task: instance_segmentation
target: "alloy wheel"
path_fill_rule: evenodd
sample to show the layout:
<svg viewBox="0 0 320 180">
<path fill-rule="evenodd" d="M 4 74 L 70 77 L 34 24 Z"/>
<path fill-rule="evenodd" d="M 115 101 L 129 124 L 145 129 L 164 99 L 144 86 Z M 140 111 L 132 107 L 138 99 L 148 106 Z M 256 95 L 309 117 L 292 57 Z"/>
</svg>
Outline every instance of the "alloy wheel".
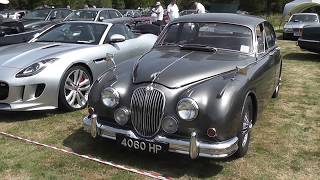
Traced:
<svg viewBox="0 0 320 180">
<path fill-rule="evenodd" d="M 75 71 L 70 72 L 66 79 L 64 86 L 64 93 L 66 101 L 72 108 L 77 109 L 83 108 L 86 104 L 88 100 L 88 96 L 90 89 L 91 85 L 91 81 L 90 78 L 86 72 L 80 69 L 73 70 Z"/>
</svg>

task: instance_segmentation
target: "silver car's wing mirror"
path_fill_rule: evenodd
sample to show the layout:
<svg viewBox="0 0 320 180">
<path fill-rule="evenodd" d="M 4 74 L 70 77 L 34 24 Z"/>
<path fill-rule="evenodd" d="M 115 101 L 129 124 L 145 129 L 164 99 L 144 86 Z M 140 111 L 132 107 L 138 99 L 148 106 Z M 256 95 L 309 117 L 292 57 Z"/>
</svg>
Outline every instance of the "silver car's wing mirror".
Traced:
<svg viewBox="0 0 320 180">
<path fill-rule="evenodd" d="M 115 34 L 111 36 L 110 39 L 110 43 L 114 43 L 123 42 L 126 40 L 125 36 L 119 34 Z"/>
</svg>

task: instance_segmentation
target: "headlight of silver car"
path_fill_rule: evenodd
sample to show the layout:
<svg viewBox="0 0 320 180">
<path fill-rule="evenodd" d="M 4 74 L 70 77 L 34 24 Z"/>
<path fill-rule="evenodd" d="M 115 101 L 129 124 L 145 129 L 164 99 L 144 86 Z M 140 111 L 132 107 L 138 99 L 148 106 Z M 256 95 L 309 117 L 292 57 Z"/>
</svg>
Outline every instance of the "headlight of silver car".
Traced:
<svg viewBox="0 0 320 180">
<path fill-rule="evenodd" d="M 180 100 L 177 106 L 177 112 L 180 118 L 187 121 L 191 121 L 195 119 L 198 115 L 199 108 L 197 102 L 190 98 L 185 98 L 181 100 Z"/>
<path fill-rule="evenodd" d="M 33 64 L 24 69 L 18 73 L 16 75 L 17 78 L 26 77 L 32 76 L 37 74 L 41 72 L 43 70 L 50 64 L 56 61 L 58 59 L 56 58 L 51 58 L 49 59 L 43 60 L 39 62 Z"/>
<path fill-rule="evenodd" d="M 117 90 L 113 89 L 115 88 L 107 87 L 109 88 L 104 89 L 101 94 L 102 102 L 103 100 L 104 105 L 110 108 L 114 108 L 115 107 L 119 104 L 120 96 Z"/>
</svg>

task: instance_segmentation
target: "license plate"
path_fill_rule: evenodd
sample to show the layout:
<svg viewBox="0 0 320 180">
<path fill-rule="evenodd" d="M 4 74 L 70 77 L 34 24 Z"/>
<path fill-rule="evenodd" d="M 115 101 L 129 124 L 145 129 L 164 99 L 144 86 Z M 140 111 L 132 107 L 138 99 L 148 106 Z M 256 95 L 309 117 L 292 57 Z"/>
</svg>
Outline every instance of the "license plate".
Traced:
<svg viewBox="0 0 320 180">
<path fill-rule="evenodd" d="M 299 31 L 295 31 L 294 34 L 294 36 L 301 36 L 301 32 Z"/>
<path fill-rule="evenodd" d="M 142 140 L 139 140 L 120 135 L 117 135 L 116 138 L 118 143 L 122 146 L 130 149 L 137 150 L 154 154 L 158 154 L 163 153 L 168 151 L 169 146 L 168 144 L 151 142 Z"/>
</svg>

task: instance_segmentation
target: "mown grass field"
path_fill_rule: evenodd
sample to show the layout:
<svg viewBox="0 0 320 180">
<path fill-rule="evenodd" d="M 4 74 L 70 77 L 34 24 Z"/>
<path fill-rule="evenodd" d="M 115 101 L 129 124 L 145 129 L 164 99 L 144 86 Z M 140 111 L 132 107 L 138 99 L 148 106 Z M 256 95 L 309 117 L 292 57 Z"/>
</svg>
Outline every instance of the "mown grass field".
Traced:
<svg viewBox="0 0 320 180">
<path fill-rule="evenodd" d="M 283 84 L 279 98 L 272 100 L 254 128 L 249 153 L 246 157 L 239 159 L 216 160 L 202 159 L 191 161 L 188 157 L 174 154 L 169 154 L 158 156 L 133 152 L 117 147 L 114 142 L 102 141 L 93 141 L 82 129 L 81 121 L 86 111 L 67 113 L 56 112 L 18 113 L 8 113 L 0 112 L 0 131 L 6 132 L 25 137 L 44 143 L 75 151 L 81 154 L 91 155 L 120 164 L 149 171 L 154 171 L 178 179 L 196 179 L 200 178 L 215 179 L 319 179 L 320 173 L 320 55 L 299 50 L 293 41 L 278 41 L 282 50 L 283 62 Z M 144 179 L 145 177 L 92 162 L 51 150 L 4 137 L 0 135 L 0 179 Z"/>
</svg>

